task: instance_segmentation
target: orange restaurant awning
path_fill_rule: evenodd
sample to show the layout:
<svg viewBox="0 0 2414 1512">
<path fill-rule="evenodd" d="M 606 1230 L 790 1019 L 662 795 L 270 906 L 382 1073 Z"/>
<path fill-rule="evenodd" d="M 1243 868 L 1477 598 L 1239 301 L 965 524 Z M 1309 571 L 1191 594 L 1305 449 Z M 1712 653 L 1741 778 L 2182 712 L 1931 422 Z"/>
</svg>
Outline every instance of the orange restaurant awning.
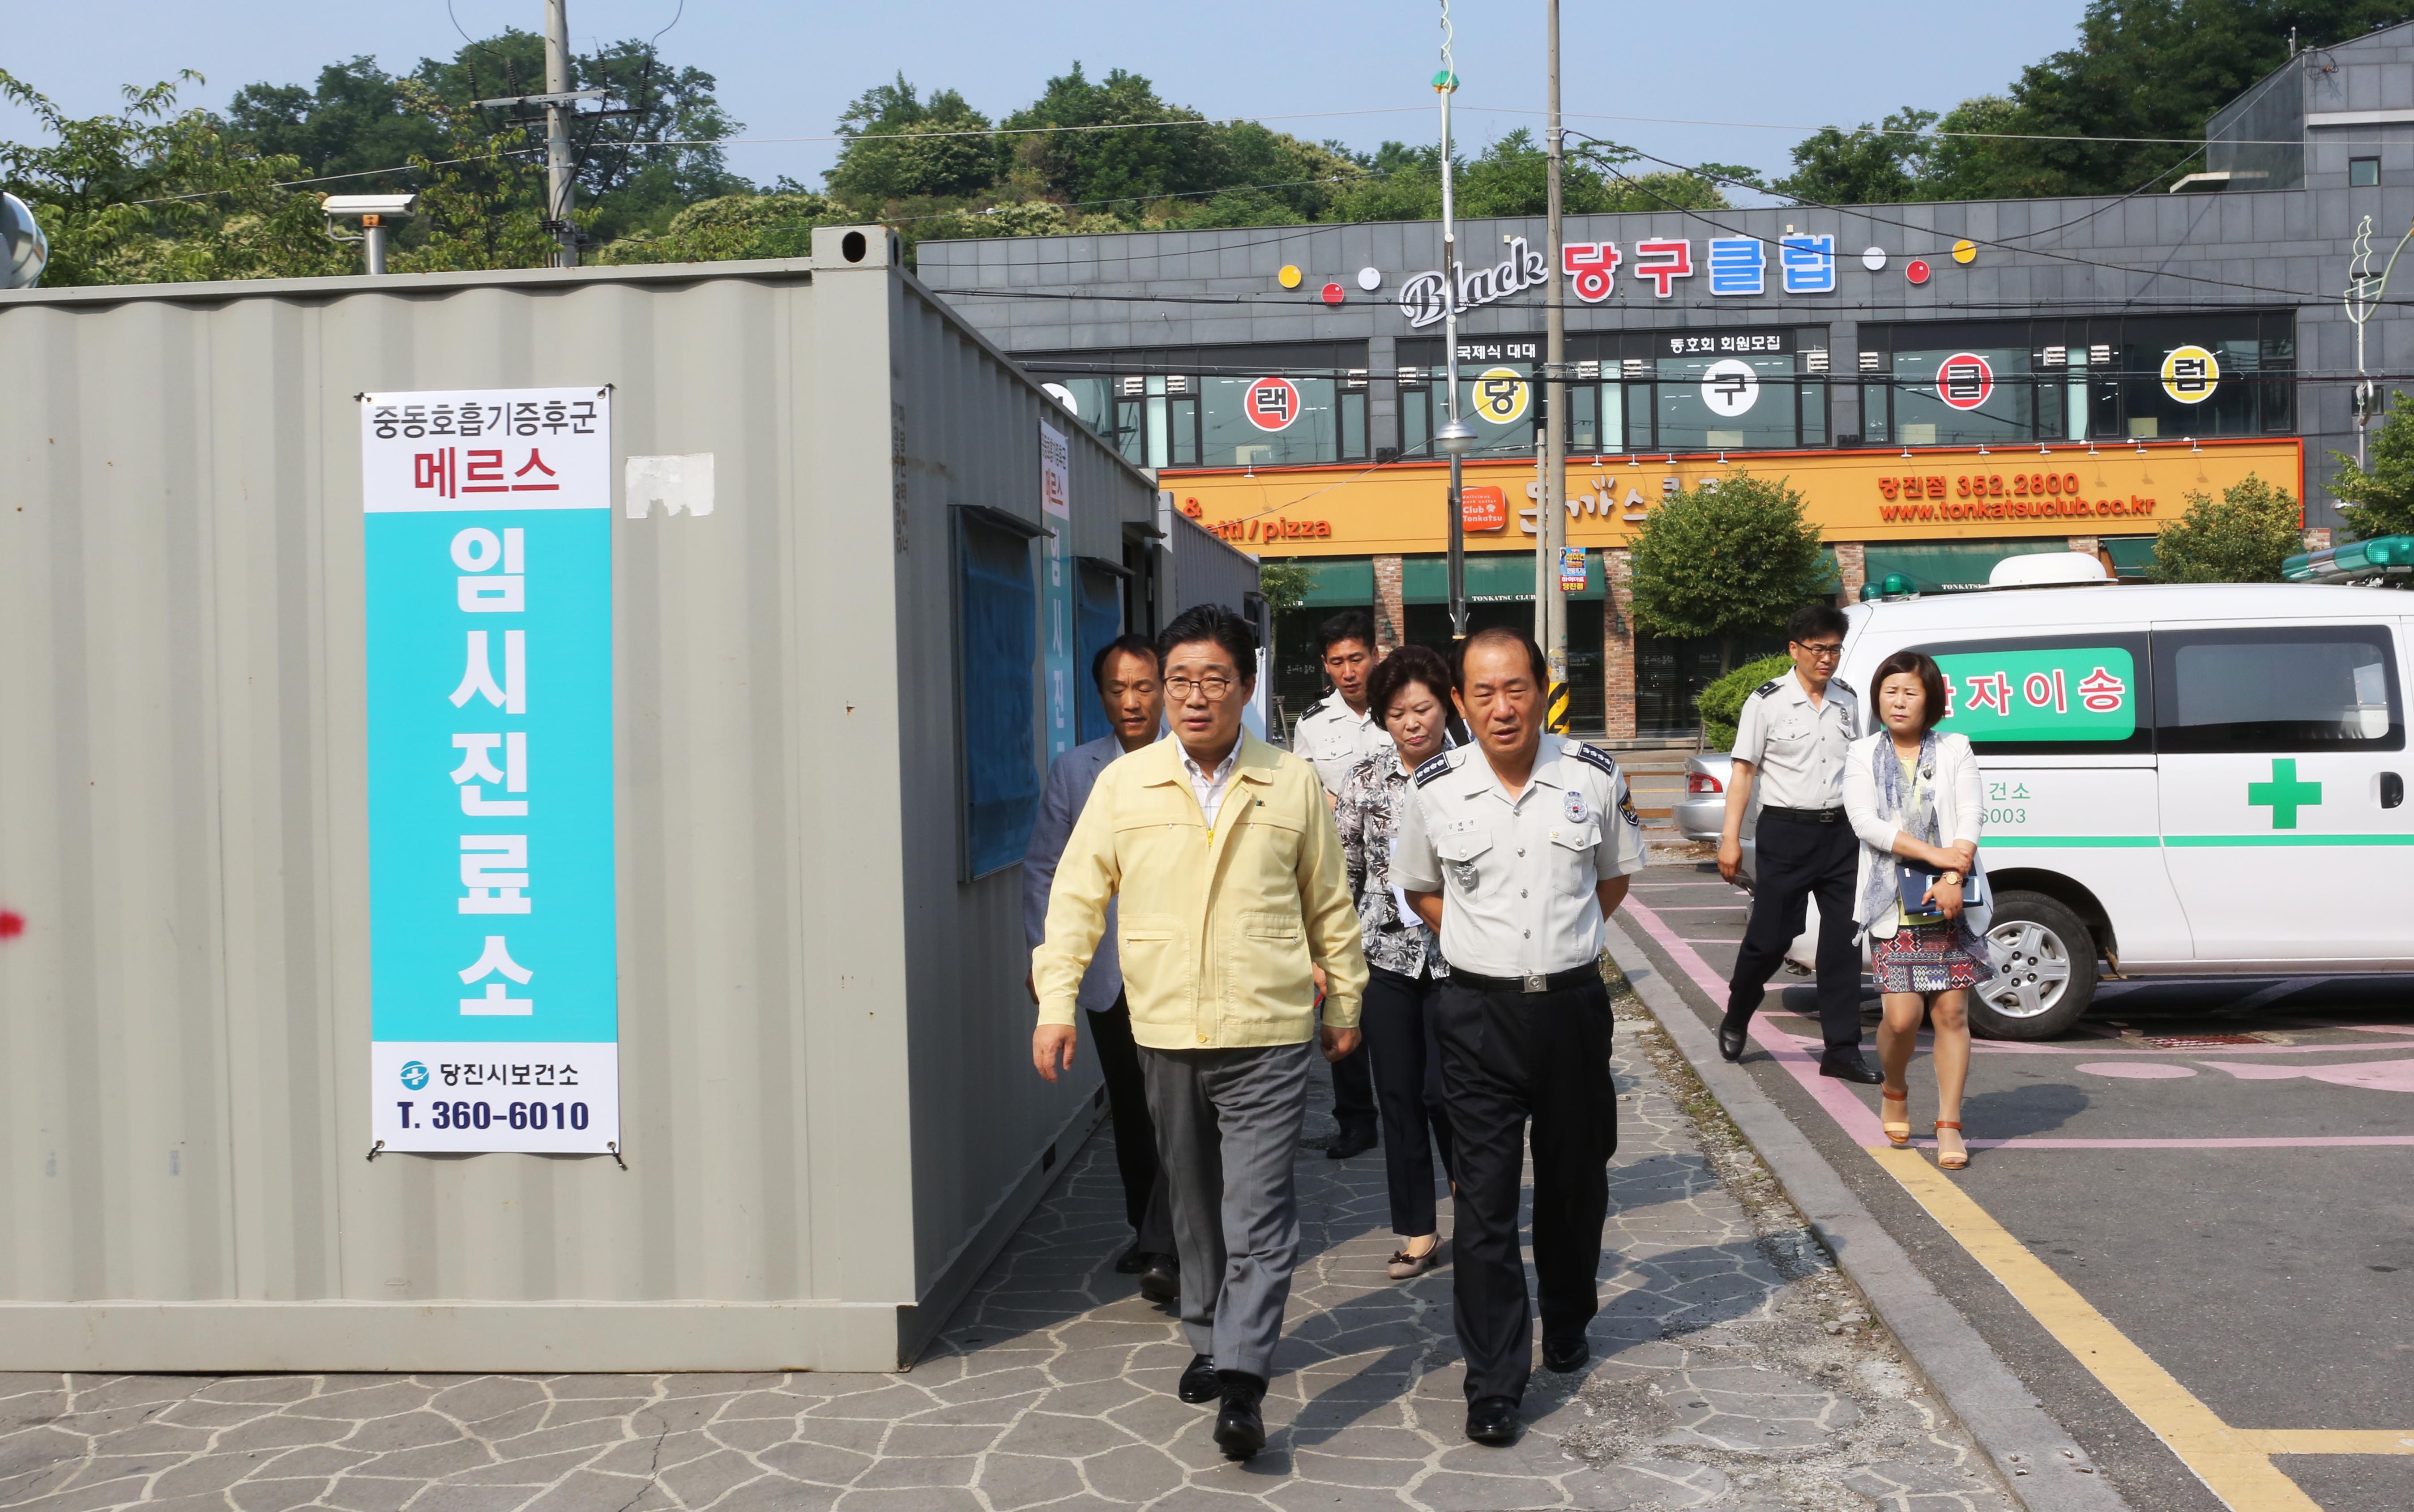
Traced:
<svg viewBox="0 0 2414 1512">
<path fill-rule="evenodd" d="M 1910 455 L 1880 450 L 1743 453 L 1571 457 L 1568 469 L 1569 544 L 1594 547 L 1625 545 L 1660 500 L 1681 489 L 1742 473 L 1784 480 L 1805 497 L 1808 516 L 1829 542 L 1937 541 L 2034 536 L 2149 535 L 2181 513 L 2191 492 L 2215 496 L 2253 473 L 2302 499 L 2302 442 L 2285 439 L 2134 442 L 1921 450 Z M 1183 511 L 1244 550 L 1266 556 L 1411 555 L 1445 549 L 1447 465 L 1421 460 L 1230 471 L 1164 471 L 1159 482 Z M 1538 478 L 1534 464 L 1483 460 L 1464 467 L 1469 551 L 1532 550 Z"/>
</svg>

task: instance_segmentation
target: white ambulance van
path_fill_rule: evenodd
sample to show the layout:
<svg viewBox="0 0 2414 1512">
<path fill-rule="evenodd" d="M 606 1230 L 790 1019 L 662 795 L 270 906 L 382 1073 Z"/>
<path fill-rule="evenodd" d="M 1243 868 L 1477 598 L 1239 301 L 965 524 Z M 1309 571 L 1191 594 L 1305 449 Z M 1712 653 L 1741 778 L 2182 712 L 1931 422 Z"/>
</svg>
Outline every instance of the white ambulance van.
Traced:
<svg viewBox="0 0 2414 1512">
<path fill-rule="evenodd" d="M 1895 651 L 1920 650 L 1940 662 L 1952 711 L 1939 728 L 1972 739 L 1985 784 L 1981 858 L 1994 886 L 1993 939 L 2014 957 L 1971 1005 L 1974 1028 L 1996 1038 L 2040 1039 L 2064 1031 L 2087 1010 L 2101 975 L 2414 971 L 2414 808 L 2407 804 L 2406 689 L 2413 677 L 2414 593 L 2374 587 L 2302 585 L 2136 586 L 2103 583 L 1879 600 L 1854 605 L 1840 673 L 1874 716 L 1873 670 Z"/>
</svg>

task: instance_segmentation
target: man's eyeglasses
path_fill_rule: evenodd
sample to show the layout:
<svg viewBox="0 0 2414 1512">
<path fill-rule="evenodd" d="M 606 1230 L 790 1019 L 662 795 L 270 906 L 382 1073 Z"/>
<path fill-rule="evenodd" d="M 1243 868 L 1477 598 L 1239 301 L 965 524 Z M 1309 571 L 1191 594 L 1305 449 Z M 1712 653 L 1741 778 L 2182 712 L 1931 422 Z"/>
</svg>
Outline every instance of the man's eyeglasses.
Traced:
<svg viewBox="0 0 2414 1512">
<path fill-rule="evenodd" d="M 1794 643 L 1802 650 L 1810 654 L 1815 660 L 1835 660 L 1840 657 L 1842 646 L 1840 643 L 1821 644 L 1817 643 Z"/>
<path fill-rule="evenodd" d="M 1233 679 L 1218 675 L 1211 675 L 1198 679 L 1177 676 L 1165 679 L 1164 687 L 1168 695 L 1178 702 L 1186 702 L 1194 690 L 1210 702 L 1219 702 L 1228 696 L 1236 685 Z"/>
</svg>

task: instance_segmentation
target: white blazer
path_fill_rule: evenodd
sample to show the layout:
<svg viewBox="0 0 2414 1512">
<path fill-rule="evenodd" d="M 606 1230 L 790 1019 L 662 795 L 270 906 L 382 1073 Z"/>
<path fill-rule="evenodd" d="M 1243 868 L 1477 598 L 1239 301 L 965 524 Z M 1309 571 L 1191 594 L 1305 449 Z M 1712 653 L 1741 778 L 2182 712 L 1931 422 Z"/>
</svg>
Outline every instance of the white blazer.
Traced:
<svg viewBox="0 0 2414 1512">
<path fill-rule="evenodd" d="M 1885 759 L 1895 760 L 1890 734 L 1883 728 L 1851 745 L 1844 772 L 1843 799 L 1848 818 L 1862 843 L 1855 889 L 1855 921 L 1873 938 L 1890 938 L 1900 923 L 1900 909 L 1889 908 L 1877 920 L 1861 917 L 1872 867 L 1898 861 L 1892 848 L 1900 828 L 1877 814 L 1872 762 L 1883 747 Z M 1980 775 L 1973 749 L 1966 736 L 1949 734 L 1938 737 L 1934 797 L 1942 843 L 1948 847 L 1963 839 L 1979 842 L 1982 808 Z M 1990 907 L 1969 907 L 1964 913 L 1972 932 L 1985 940 L 1989 926 Z M 1974 869 L 1984 869 L 1982 857 Z"/>
</svg>

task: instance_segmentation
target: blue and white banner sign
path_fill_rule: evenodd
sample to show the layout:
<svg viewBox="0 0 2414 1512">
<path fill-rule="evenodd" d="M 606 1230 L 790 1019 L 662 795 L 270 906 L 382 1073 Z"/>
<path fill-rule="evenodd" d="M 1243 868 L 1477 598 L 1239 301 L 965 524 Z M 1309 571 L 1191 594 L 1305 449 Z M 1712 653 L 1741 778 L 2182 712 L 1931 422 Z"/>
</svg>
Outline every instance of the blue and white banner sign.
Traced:
<svg viewBox="0 0 2414 1512">
<path fill-rule="evenodd" d="M 379 393 L 363 395 L 373 1136 L 388 1150 L 604 1152 L 618 1144 L 609 391 L 579 388 Z"/>
</svg>

